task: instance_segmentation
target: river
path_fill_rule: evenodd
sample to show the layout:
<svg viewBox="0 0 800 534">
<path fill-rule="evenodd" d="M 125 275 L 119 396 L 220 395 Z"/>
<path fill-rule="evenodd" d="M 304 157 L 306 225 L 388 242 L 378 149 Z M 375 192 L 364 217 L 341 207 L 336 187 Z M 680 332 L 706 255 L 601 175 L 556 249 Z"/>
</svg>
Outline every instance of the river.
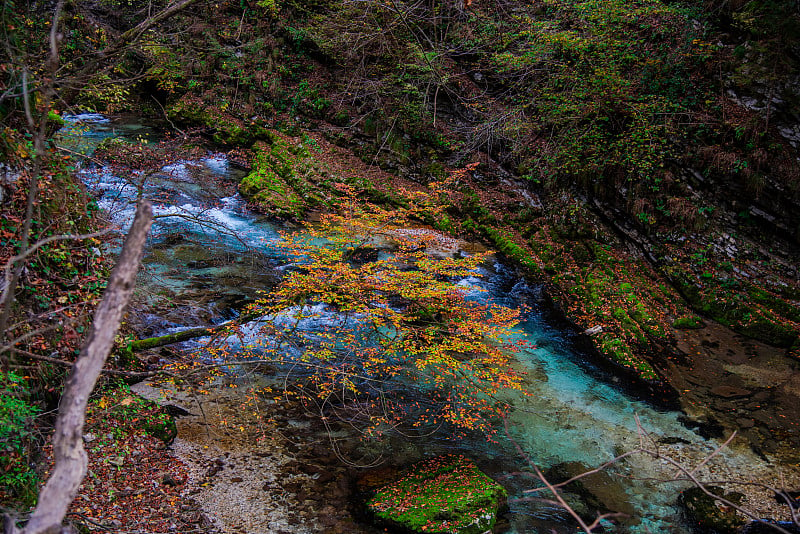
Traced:
<svg viewBox="0 0 800 534">
<path fill-rule="evenodd" d="M 456 440 L 438 434 L 424 444 L 407 444 L 409 459 L 424 452 L 459 451 L 475 459 L 484 470 L 508 488 L 510 509 L 504 518 L 503 533 L 575 532 L 574 522 L 547 495 L 525 491 L 541 484 L 530 476 L 529 460 L 548 472 L 572 473 L 600 465 L 643 444 L 661 456 L 635 455 L 611 467 L 585 483 L 587 495 L 567 495 L 577 508 L 589 506 L 586 500 L 610 509 L 635 515 L 610 528 L 617 533 L 691 532 L 677 503 L 678 493 L 689 484 L 664 482 L 677 472 L 665 457 L 692 468 L 718 448 L 722 440 L 704 438 L 686 426 L 681 412 L 659 409 L 626 393 L 611 375 L 593 365 L 590 357 L 576 348 L 576 333 L 554 319 L 540 287 L 530 287 L 513 269 L 494 258 L 459 282 L 475 300 L 489 299 L 513 308 L 525 305 L 519 337 L 536 346 L 519 353 L 515 366 L 526 373 L 525 387 L 532 395 L 507 397 L 513 408 L 508 421 L 509 433 L 500 430 L 493 442 L 479 437 Z M 269 288 L 289 263 L 276 244 L 283 228 L 248 210 L 233 185 L 242 176 L 223 155 L 211 153 L 199 158 L 165 167 L 144 186 L 143 195 L 155 199 L 155 221 L 137 299 L 139 311 L 132 320 L 144 335 L 158 335 L 197 325 L 217 323 L 235 316 L 235 306 L 263 288 Z M 100 141 L 110 137 L 151 140 L 158 134 L 134 120 L 113 120 L 93 113 L 67 117 L 68 126 L 61 134 L 61 142 L 78 152 L 89 153 Z M 129 223 L 139 191 L 110 168 L 85 163 L 80 173 L 101 207 L 122 230 Z M 713 479 L 749 479 L 765 481 L 777 476 L 772 459 L 754 454 L 744 442 L 734 441 L 696 472 Z M 749 491 L 750 504 L 762 513 L 770 513 L 769 498 Z M 186 347 L 202 347 L 202 339 Z M 516 453 L 519 445 L 528 459 Z"/>
</svg>

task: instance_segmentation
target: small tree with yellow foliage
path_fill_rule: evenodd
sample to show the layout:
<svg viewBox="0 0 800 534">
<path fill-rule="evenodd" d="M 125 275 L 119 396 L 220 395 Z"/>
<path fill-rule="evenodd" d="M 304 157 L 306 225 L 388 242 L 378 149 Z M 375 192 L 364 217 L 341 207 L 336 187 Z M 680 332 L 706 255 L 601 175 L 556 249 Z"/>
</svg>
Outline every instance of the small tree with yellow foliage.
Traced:
<svg viewBox="0 0 800 534">
<path fill-rule="evenodd" d="M 282 246 L 297 265 L 276 288 L 253 304 L 250 311 L 263 316 L 257 342 L 247 345 L 238 356 L 275 359 L 302 371 L 305 393 L 310 394 L 326 416 L 335 411 L 351 419 L 358 412 L 367 435 L 376 437 L 396 427 L 430 429 L 445 424 L 450 430 L 492 432 L 492 420 L 504 414 L 506 406 L 497 396 L 503 389 L 521 389 L 521 376 L 511 368 L 510 357 L 520 346 L 509 341 L 509 336 L 518 319 L 518 312 L 502 306 L 470 300 L 457 279 L 477 275 L 475 269 L 489 253 L 461 257 L 430 253 L 440 234 L 424 229 L 411 229 L 408 217 L 430 207 L 430 203 L 411 201 L 412 208 L 390 210 L 360 205 L 351 190 L 344 198 L 341 213 L 323 216 L 320 224 L 307 224 L 303 232 L 283 237 Z"/>
</svg>

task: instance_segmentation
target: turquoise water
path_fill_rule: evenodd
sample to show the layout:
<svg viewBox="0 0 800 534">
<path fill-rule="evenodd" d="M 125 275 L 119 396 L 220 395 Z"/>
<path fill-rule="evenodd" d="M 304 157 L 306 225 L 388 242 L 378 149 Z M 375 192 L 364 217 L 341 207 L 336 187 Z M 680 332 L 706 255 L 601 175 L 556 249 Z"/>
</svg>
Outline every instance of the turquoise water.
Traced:
<svg viewBox="0 0 800 534">
<path fill-rule="evenodd" d="M 516 366 L 526 373 L 527 396 L 514 395 L 504 399 L 513 406 L 508 422 L 508 436 L 501 428 L 494 442 L 479 438 L 452 441 L 441 435 L 431 439 L 431 450 L 461 450 L 478 459 L 482 467 L 509 488 L 510 502 L 506 533 L 575 532 L 575 524 L 547 493 L 526 492 L 539 484 L 530 474 L 529 460 L 544 470 L 593 468 L 639 446 L 643 438 L 648 447 L 691 466 L 697 463 L 720 444 L 702 438 L 679 423 L 679 412 L 659 410 L 624 393 L 606 373 L 592 366 L 588 358 L 573 348 L 574 333 L 553 322 L 538 287 L 529 287 L 502 263 L 491 261 L 459 282 L 474 300 L 489 299 L 508 306 L 527 308 L 518 336 L 537 346 L 519 354 Z M 155 222 L 143 282 L 150 292 L 168 295 L 174 304 L 169 311 L 153 310 L 150 325 L 156 335 L 178 330 L 209 320 L 220 321 L 233 315 L 232 304 L 269 287 L 281 271 L 291 267 L 276 245 L 281 229 L 248 210 L 234 190 L 219 183 L 238 178 L 223 156 L 209 153 L 206 157 L 165 167 L 143 192 L 155 200 Z M 572 505 L 591 516 L 592 504 L 632 513 L 636 516 L 610 528 L 615 532 L 689 532 L 675 504 L 681 486 L 661 481 L 676 473 L 663 459 L 637 456 L 606 469 L 608 475 L 585 484 L 589 495 L 564 494 Z M 85 182 L 114 222 L 124 229 L 131 219 L 138 190 L 107 168 L 88 165 L 81 171 Z M 64 135 L 88 140 L 88 147 L 109 136 L 153 135 L 148 129 L 114 124 L 101 116 L 69 118 L 83 125 Z M 720 476 L 767 467 L 747 449 L 727 450 L 708 465 Z M 308 329 L 318 328 L 335 319 L 322 306 Z M 527 460 L 516 453 L 517 445 L 523 450 Z"/>
</svg>

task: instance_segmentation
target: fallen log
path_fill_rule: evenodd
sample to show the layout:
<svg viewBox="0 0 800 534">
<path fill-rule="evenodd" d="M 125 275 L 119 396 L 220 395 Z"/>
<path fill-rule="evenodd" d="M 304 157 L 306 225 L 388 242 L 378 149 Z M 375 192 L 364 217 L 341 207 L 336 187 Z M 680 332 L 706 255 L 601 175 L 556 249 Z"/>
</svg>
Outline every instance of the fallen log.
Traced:
<svg viewBox="0 0 800 534">
<path fill-rule="evenodd" d="M 243 323 L 260 317 L 263 314 L 259 312 L 249 312 L 242 315 L 238 318 L 215 325 L 204 327 L 197 327 L 169 334 L 132 341 L 127 347 L 127 351 L 132 352 L 136 352 L 160 347 L 172 344 L 186 341 L 200 337 L 212 335 L 219 333 L 231 325 L 237 323 Z"/>
</svg>

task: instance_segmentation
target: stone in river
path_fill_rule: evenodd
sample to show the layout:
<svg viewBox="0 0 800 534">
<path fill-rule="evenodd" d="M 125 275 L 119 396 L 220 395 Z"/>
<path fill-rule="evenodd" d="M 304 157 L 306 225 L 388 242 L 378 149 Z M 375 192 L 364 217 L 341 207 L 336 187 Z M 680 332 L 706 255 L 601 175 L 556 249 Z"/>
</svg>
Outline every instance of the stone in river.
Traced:
<svg viewBox="0 0 800 534">
<path fill-rule="evenodd" d="M 756 422 L 752 419 L 748 418 L 737 418 L 736 421 L 740 428 L 750 428 L 754 426 Z"/>
<path fill-rule="evenodd" d="M 738 534 L 745 522 L 733 509 L 729 508 L 707 494 L 697 487 L 691 487 L 680 494 L 679 501 L 686 511 L 688 518 L 703 532 L 714 532 L 718 534 Z M 718 495 L 735 504 L 739 504 L 743 498 L 742 494 L 734 492 L 727 493 L 721 488 L 708 485 L 707 490 L 715 495 Z"/>
<path fill-rule="evenodd" d="M 437 534 L 449 533 L 458 534 L 481 534 L 494 528 L 499 510 L 505 506 L 507 495 L 505 489 L 479 470 L 473 461 L 459 455 L 447 455 L 433 458 L 416 463 L 403 472 L 398 479 L 378 489 L 366 504 L 367 510 L 379 525 L 403 529 L 416 533 Z"/>
</svg>

